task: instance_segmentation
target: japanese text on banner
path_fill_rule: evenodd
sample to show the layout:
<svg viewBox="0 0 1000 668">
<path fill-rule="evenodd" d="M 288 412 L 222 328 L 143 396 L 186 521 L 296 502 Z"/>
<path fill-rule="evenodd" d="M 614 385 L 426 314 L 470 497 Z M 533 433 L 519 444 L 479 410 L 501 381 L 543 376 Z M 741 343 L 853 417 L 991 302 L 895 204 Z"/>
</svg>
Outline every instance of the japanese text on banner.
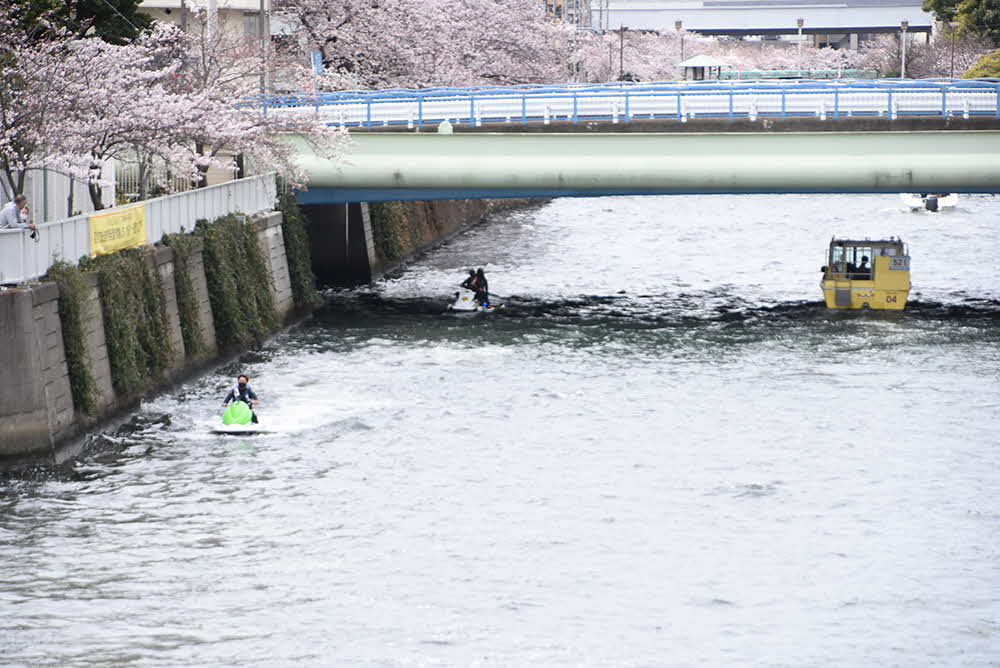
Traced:
<svg viewBox="0 0 1000 668">
<path fill-rule="evenodd" d="M 111 211 L 94 213 L 88 217 L 90 232 L 90 256 L 96 256 L 140 245 L 146 243 L 145 209 L 144 204 L 138 204 L 133 206 Z"/>
</svg>

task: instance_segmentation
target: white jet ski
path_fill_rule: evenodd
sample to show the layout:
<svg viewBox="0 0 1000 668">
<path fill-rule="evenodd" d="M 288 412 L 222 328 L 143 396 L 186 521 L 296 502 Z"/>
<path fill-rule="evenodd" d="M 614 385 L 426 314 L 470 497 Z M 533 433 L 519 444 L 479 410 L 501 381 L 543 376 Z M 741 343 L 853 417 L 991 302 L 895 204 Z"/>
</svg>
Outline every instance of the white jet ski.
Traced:
<svg viewBox="0 0 1000 668">
<path fill-rule="evenodd" d="M 958 193 L 949 193 L 951 194 L 940 193 L 936 194 L 932 193 L 919 194 L 911 193 L 901 193 L 900 197 L 905 204 L 913 211 L 924 209 L 932 212 L 936 212 L 946 208 L 952 208 L 957 205 L 958 197 Z"/>
<path fill-rule="evenodd" d="M 454 295 L 453 299 L 447 304 L 447 310 L 457 312 L 491 312 L 503 308 L 503 304 L 488 304 L 486 307 L 475 301 L 475 292 L 461 287 Z"/>
</svg>

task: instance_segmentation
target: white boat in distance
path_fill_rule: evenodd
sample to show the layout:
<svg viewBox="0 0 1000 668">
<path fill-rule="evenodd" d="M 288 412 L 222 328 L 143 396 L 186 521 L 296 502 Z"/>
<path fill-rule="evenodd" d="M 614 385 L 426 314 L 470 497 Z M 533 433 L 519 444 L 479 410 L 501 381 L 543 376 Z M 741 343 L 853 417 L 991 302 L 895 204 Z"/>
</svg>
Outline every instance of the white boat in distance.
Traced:
<svg viewBox="0 0 1000 668">
<path fill-rule="evenodd" d="M 958 197 L 958 193 L 901 193 L 900 197 L 907 206 L 912 210 L 925 209 L 932 212 L 936 212 L 945 208 L 952 208 L 957 205 Z"/>
</svg>

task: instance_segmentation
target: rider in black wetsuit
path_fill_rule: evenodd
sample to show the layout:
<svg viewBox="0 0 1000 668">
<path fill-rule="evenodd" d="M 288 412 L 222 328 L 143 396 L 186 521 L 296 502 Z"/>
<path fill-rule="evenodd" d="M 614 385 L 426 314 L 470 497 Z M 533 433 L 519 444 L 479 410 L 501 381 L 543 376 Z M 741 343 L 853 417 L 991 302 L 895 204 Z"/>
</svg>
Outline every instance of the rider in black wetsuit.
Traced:
<svg viewBox="0 0 1000 668">
<path fill-rule="evenodd" d="M 252 417 L 252 423 L 258 423 L 258 419 L 255 413 L 252 409 L 258 402 L 257 396 L 250 387 L 248 383 L 248 377 L 245 375 L 240 375 L 237 380 L 237 384 L 232 388 L 225 398 L 223 407 L 227 407 L 230 402 L 238 400 L 244 402 L 251 407 Z"/>
<path fill-rule="evenodd" d="M 484 306 L 488 306 L 489 298 L 488 283 L 482 268 L 479 268 L 476 273 L 475 279 L 476 301 Z"/>
</svg>

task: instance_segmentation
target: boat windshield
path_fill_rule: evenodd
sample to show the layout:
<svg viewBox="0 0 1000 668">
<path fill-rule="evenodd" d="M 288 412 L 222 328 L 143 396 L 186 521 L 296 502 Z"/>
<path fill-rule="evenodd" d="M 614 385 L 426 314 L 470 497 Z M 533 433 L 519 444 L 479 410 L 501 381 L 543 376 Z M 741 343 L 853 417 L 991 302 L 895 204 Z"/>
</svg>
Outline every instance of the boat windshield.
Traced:
<svg viewBox="0 0 1000 668">
<path fill-rule="evenodd" d="M 840 245 L 833 245 L 830 250 L 828 277 L 849 280 L 873 280 L 873 259 L 878 252 L 889 249 L 874 249 L 870 246 Z"/>
</svg>

